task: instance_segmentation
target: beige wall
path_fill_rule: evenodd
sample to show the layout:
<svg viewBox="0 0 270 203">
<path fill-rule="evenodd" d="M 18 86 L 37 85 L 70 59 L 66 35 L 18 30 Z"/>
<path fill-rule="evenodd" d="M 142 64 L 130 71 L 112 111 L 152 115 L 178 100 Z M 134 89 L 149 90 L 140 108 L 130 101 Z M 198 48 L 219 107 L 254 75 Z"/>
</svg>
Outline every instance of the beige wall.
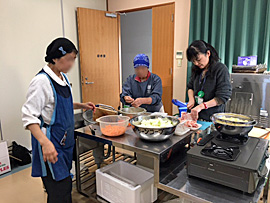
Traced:
<svg viewBox="0 0 270 203">
<path fill-rule="evenodd" d="M 1 29 L 0 36 L 0 116 L 4 138 L 10 142 L 14 140 L 27 147 L 31 148 L 29 132 L 23 129 L 21 119 L 21 107 L 24 102 L 28 86 L 31 80 L 34 76 L 45 64 L 44 59 L 46 46 L 55 38 L 62 36 L 62 26 L 60 0 L 26 0 L 22 1 L 18 0 L 0 0 L 1 11 L 0 14 L 0 25 Z M 171 2 L 175 2 L 176 9 L 175 12 L 175 40 L 174 49 L 185 51 L 188 45 L 189 16 L 190 0 L 173 0 L 169 1 L 161 0 L 109 0 L 109 10 L 113 11 L 117 11 L 160 4 Z M 77 46 L 76 12 L 76 7 L 83 7 L 101 10 L 106 10 L 106 0 L 64 0 L 64 16 L 65 36 L 73 41 Z M 174 60 L 174 83 L 173 97 L 182 100 L 185 98 L 186 74 L 187 63 L 184 55 L 183 66 L 178 68 Z M 74 101 L 80 101 L 80 82 L 78 64 L 78 58 L 72 71 L 68 74 L 73 86 L 73 91 Z M 175 108 L 173 112 L 177 112 Z"/>
<path fill-rule="evenodd" d="M 1 43 L 0 51 L 0 117 L 2 125 L 3 137 L 10 142 L 14 140 L 27 147 L 31 148 L 29 132 L 23 129 L 21 119 L 21 108 L 24 102 L 28 86 L 31 80 L 34 76 L 45 64 L 44 60 L 46 47 L 54 38 L 62 36 L 62 26 L 60 0 L 26 0 L 22 1 L 18 0 L 0 0 L 0 6 L 1 10 L 0 15 L 0 45 Z M 106 10 L 106 0 L 63 0 L 64 7 L 65 36 L 73 41 L 77 46 L 76 15 L 76 7 L 83 7 L 101 10 Z M 73 91 L 74 101 L 80 101 L 80 82 L 78 64 L 78 58 L 72 71 L 68 74 L 73 86 Z"/>
<path fill-rule="evenodd" d="M 183 56 L 182 67 L 177 67 L 177 62 L 174 56 L 174 68 L 173 91 L 173 98 L 180 99 L 178 100 L 185 101 L 186 87 L 187 61 L 185 52 L 188 46 L 189 24 L 190 4 L 190 0 L 131 0 L 108 0 L 108 7 L 109 11 L 120 11 L 150 6 L 167 3 L 175 2 L 175 18 L 174 49 L 174 53 L 182 50 L 184 54 Z M 178 111 L 174 105 L 173 113 L 177 113 Z"/>
</svg>

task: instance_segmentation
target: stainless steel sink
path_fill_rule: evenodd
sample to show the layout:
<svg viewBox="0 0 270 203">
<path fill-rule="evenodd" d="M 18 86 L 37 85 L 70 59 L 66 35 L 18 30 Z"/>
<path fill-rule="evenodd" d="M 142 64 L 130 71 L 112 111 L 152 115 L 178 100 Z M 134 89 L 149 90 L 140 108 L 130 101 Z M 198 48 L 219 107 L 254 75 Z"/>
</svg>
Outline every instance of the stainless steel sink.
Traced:
<svg viewBox="0 0 270 203">
<path fill-rule="evenodd" d="M 82 116 L 82 113 L 77 113 L 75 114 L 74 115 L 74 125 L 75 129 L 80 129 L 78 128 L 85 127 L 86 126 L 84 120 Z"/>
</svg>

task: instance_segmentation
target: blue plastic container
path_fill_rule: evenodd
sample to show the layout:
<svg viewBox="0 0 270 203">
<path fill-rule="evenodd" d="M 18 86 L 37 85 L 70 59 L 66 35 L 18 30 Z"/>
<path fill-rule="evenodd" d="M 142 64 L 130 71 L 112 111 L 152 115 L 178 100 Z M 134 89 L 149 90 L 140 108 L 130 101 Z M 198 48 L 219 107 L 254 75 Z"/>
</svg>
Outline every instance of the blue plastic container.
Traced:
<svg viewBox="0 0 270 203">
<path fill-rule="evenodd" d="M 179 117 L 181 117 L 181 113 L 183 112 L 187 112 L 187 103 L 184 103 L 176 99 L 174 99 L 173 98 L 172 103 L 178 107 L 179 111 Z"/>
</svg>

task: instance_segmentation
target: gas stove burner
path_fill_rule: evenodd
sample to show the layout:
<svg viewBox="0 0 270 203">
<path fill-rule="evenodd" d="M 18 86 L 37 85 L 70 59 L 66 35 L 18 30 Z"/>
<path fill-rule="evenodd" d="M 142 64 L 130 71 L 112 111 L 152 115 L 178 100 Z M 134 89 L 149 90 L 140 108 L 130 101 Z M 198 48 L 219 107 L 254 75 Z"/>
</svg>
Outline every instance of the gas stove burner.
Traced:
<svg viewBox="0 0 270 203">
<path fill-rule="evenodd" d="M 249 137 L 247 142 L 244 144 L 235 144 L 221 140 L 217 140 L 218 132 L 214 131 L 211 134 L 214 138 L 204 146 L 196 145 L 187 152 L 187 171 L 189 176 L 193 176 L 226 186 L 249 193 L 253 193 L 256 189 L 260 180 L 266 175 L 267 170 L 266 164 L 269 141 L 261 138 Z"/>
<path fill-rule="evenodd" d="M 201 150 L 201 154 L 203 155 L 228 161 L 232 161 L 236 160 L 240 152 L 240 150 L 238 146 L 234 146 L 224 147 L 213 142 L 211 142 L 211 146 L 207 146 L 203 149 Z"/>
<path fill-rule="evenodd" d="M 224 141 L 236 144 L 242 145 L 246 144 L 249 138 L 248 135 L 234 136 L 227 135 L 223 134 L 218 134 L 216 137 L 216 139 L 220 141 Z"/>
</svg>

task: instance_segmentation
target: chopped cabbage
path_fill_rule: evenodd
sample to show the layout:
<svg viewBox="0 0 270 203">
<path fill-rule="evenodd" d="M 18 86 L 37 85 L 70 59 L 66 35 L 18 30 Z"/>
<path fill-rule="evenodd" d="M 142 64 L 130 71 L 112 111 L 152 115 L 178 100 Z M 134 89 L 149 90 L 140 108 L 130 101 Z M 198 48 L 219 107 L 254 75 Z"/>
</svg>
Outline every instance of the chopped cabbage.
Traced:
<svg viewBox="0 0 270 203">
<path fill-rule="evenodd" d="M 170 120 L 166 118 L 156 118 L 154 119 L 142 120 L 140 123 L 139 127 L 147 127 L 151 128 L 155 127 L 160 128 L 173 127 L 174 125 L 174 123 Z"/>
</svg>

